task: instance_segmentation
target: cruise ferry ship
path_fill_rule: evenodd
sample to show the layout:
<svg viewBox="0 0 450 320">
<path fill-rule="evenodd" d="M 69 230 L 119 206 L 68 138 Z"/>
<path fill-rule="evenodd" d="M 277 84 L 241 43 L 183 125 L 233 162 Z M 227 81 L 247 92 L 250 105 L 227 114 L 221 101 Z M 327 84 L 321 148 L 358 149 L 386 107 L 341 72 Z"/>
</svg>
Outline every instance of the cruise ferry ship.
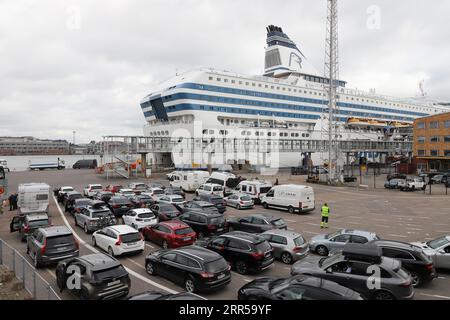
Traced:
<svg viewBox="0 0 450 320">
<path fill-rule="evenodd" d="M 260 76 L 250 76 L 212 69 L 199 69 L 181 74 L 158 85 L 140 102 L 147 124 L 144 128 L 144 136 L 174 139 L 179 142 L 189 139 L 201 139 L 202 143 L 222 141 L 224 147 L 236 140 L 250 145 L 261 143 L 270 144 L 276 141 L 300 141 L 325 139 L 324 130 L 327 122 L 328 106 L 328 95 L 327 91 L 329 80 L 318 72 L 309 62 L 297 46 L 279 27 L 270 25 L 267 29 L 267 45 L 265 51 L 265 73 Z M 338 80 L 338 98 L 336 118 L 339 124 L 339 140 L 383 140 L 402 139 L 401 129 L 409 127 L 416 118 L 447 111 L 447 107 L 433 103 L 413 99 L 405 100 L 349 89 L 345 81 Z M 267 157 L 242 155 L 228 152 L 218 155 L 215 149 L 213 162 L 232 163 L 241 163 L 245 161 L 255 164 L 283 167 L 300 165 L 302 161 L 302 155 L 293 153 L 279 154 L 276 161 L 271 162 Z M 203 156 L 201 160 L 164 154 L 155 156 L 154 161 L 179 164 L 206 162 L 212 161 Z M 313 164 L 320 164 L 327 161 L 327 153 L 312 154 Z M 185 156 L 193 150 L 180 150 Z"/>
</svg>

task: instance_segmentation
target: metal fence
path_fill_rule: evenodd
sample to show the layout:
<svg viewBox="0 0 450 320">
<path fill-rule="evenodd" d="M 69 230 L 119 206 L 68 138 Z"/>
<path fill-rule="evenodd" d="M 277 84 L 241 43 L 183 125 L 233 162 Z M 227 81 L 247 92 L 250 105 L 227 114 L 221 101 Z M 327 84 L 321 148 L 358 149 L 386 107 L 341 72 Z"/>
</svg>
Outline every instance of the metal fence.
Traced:
<svg viewBox="0 0 450 320">
<path fill-rule="evenodd" d="M 33 299 L 40 300 L 61 300 L 61 299 L 51 286 L 21 254 L 4 241 L 0 239 L 0 264 L 5 266 L 15 273 L 16 278 L 22 281 L 24 289 L 31 295 Z"/>
</svg>

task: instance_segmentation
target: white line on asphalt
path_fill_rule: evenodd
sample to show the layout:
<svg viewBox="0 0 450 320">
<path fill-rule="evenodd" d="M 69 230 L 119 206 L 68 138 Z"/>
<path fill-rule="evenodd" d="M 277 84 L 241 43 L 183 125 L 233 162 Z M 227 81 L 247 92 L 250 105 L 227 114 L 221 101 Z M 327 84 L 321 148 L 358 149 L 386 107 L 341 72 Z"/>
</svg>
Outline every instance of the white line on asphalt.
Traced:
<svg viewBox="0 0 450 320">
<path fill-rule="evenodd" d="M 247 278 L 243 278 L 243 280 L 247 282 L 251 282 L 252 280 Z"/>
<path fill-rule="evenodd" d="M 46 269 L 47 273 L 53 278 L 56 279 L 56 275 L 49 269 Z"/>
<path fill-rule="evenodd" d="M 378 224 L 380 225 L 376 225 L 376 227 L 390 228 L 392 227 L 390 226 L 384 225 Z"/>
<path fill-rule="evenodd" d="M 448 296 L 434 295 L 422 293 L 418 293 L 421 295 L 431 297 L 445 299 L 450 300 L 450 297 Z"/>
<path fill-rule="evenodd" d="M 146 244 L 144 245 L 150 248 L 154 249 L 154 247 L 148 244 Z"/>
<path fill-rule="evenodd" d="M 89 244 L 84 241 L 73 229 L 67 220 L 62 211 L 54 196 L 53 197 L 54 202 L 55 200 L 56 205 L 61 216 L 68 229 L 73 233 L 75 237 L 79 240 L 80 244 L 82 244 L 87 248 L 92 251 L 96 253 L 100 253 L 97 249 L 93 247 Z M 178 292 L 162 285 L 156 282 L 150 280 L 136 272 L 124 266 L 125 270 L 130 274 L 143 281 L 149 284 L 159 288 L 169 293 L 175 294 L 178 293 Z"/>
<path fill-rule="evenodd" d="M 438 279 L 448 279 L 446 277 L 438 276 Z"/>
<path fill-rule="evenodd" d="M 146 269 L 140 264 L 133 260 L 129 258 L 126 259 L 140 268 L 144 270 Z"/>
<path fill-rule="evenodd" d="M 318 235 L 319 233 L 307 231 L 303 231 L 303 233 L 313 234 L 314 235 Z"/>
<path fill-rule="evenodd" d="M 406 238 L 408 237 L 403 235 L 389 234 L 389 236 L 396 237 Z"/>
<path fill-rule="evenodd" d="M 414 228 L 410 228 L 408 227 L 404 229 L 408 230 L 419 231 L 423 231 L 423 229 Z"/>
<path fill-rule="evenodd" d="M 282 220 L 293 223 L 296 223 L 297 221 L 285 219 Z"/>
</svg>

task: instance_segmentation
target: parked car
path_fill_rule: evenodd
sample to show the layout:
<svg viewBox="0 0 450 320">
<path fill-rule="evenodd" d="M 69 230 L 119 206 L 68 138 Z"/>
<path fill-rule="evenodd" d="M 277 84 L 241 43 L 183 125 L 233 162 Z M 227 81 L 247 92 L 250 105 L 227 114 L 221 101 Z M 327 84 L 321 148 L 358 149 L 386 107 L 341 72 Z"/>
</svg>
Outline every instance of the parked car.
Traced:
<svg viewBox="0 0 450 320">
<path fill-rule="evenodd" d="M 36 229 L 51 226 L 50 220 L 47 214 L 30 214 L 28 215 L 18 215 L 14 216 L 10 223 L 10 232 L 14 232 L 19 231 L 21 241 L 26 241 L 26 238 L 36 230 Z"/>
<path fill-rule="evenodd" d="M 67 289 L 84 300 L 90 300 L 111 299 L 123 297 L 128 295 L 130 288 L 130 278 L 128 273 L 122 265 L 114 258 L 105 254 L 98 253 L 60 261 L 56 269 L 56 276 L 58 288 L 61 290 Z M 71 269 L 80 271 L 81 275 L 80 281 L 81 283 L 81 289 L 73 288 L 67 288 L 68 279 L 73 273 Z"/>
<path fill-rule="evenodd" d="M 243 232 L 233 231 L 235 232 L 229 232 L 205 241 L 200 241 L 197 243 L 208 249 L 216 252 L 222 255 L 239 274 L 246 274 L 250 272 L 260 272 L 270 267 L 274 263 L 273 249 L 269 243 L 263 237 L 256 235 Z"/>
<path fill-rule="evenodd" d="M 437 275 L 432 260 L 424 252 L 422 248 L 408 243 L 386 240 L 378 240 L 370 242 L 370 244 L 375 245 L 381 248 L 383 256 L 399 260 L 402 263 L 402 267 L 410 273 L 413 287 L 419 287 L 426 283 L 431 282 Z"/>
<path fill-rule="evenodd" d="M 145 248 L 145 243 L 143 237 L 136 229 L 126 225 L 115 225 L 106 227 L 93 233 L 92 240 L 93 246 L 96 246 L 108 252 L 108 254 L 114 257 L 126 254 L 134 254 L 143 252 Z"/>
<path fill-rule="evenodd" d="M 135 194 L 141 194 L 141 193 L 146 191 L 147 189 L 147 185 L 144 183 L 134 182 L 136 183 L 133 183 L 129 184 L 128 188 L 133 190 Z"/>
<path fill-rule="evenodd" d="M 123 196 L 114 196 L 108 201 L 107 205 L 108 207 L 114 215 L 116 217 L 122 217 L 123 214 L 128 211 L 134 207 L 133 203 L 127 198 Z"/>
<path fill-rule="evenodd" d="M 131 189 L 122 189 L 115 195 L 125 197 L 130 200 L 136 195 L 134 191 Z"/>
<path fill-rule="evenodd" d="M 115 194 L 116 193 L 118 193 L 121 189 L 125 188 L 121 185 L 117 185 L 118 184 L 114 185 L 107 185 L 105 189 L 105 191 L 109 191 Z"/>
<path fill-rule="evenodd" d="M 285 278 L 267 277 L 256 279 L 244 285 L 238 292 L 238 300 L 363 300 L 360 294 L 355 291 L 331 281 L 307 275 L 292 276 L 294 277 Z"/>
<path fill-rule="evenodd" d="M 207 213 L 215 214 L 219 214 L 219 211 L 215 205 L 209 202 L 203 201 L 198 201 L 194 200 L 192 201 L 187 202 L 182 206 L 180 206 L 180 211 L 182 212 L 201 211 Z"/>
<path fill-rule="evenodd" d="M 212 204 L 217 208 L 218 212 L 223 214 L 226 210 L 226 205 L 225 201 L 223 197 L 218 195 L 209 195 L 203 194 L 201 195 L 200 195 L 196 198 L 194 200 L 204 201 Z"/>
<path fill-rule="evenodd" d="M 37 228 L 27 239 L 27 254 L 33 259 L 34 267 L 38 268 L 44 265 L 48 265 L 55 264 L 62 260 L 79 256 L 79 244 L 69 229 L 64 226 L 55 226 L 57 227 Z"/>
<path fill-rule="evenodd" d="M 299 261 L 294 264 L 291 269 L 291 275 L 309 275 L 332 281 L 358 292 L 366 299 L 383 300 L 408 300 L 413 298 L 414 294 L 411 276 L 402 268 L 400 261 L 382 256 L 381 249 L 374 245 L 350 243 L 346 245 L 341 252 L 329 257 L 322 258 L 317 264 L 309 262 Z M 380 271 L 380 276 L 378 282 L 373 285 L 369 285 L 374 269 Z"/>
<path fill-rule="evenodd" d="M 286 230 L 287 226 L 282 218 L 278 218 L 266 213 L 259 214 L 254 214 L 242 217 L 235 217 L 228 220 L 230 230 L 238 230 L 253 233 L 260 233 L 264 232 L 268 230 L 277 229 L 282 229 Z"/>
<path fill-rule="evenodd" d="M 100 229 L 104 227 L 103 220 L 105 219 L 110 226 L 116 223 L 116 221 L 111 212 L 107 207 L 103 206 L 101 202 L 97 202 L 99 203 L 94 203 L 86 207 L 82 208 L 80 213 L 75 213 L 75 224 L 83 229 L 86 234 L 93 232 Z"/>
<path fill-rule="evenodd" d="M 165 190 L 166 187 L 161 183 L 157 182 L 151 182 L 153 183 L 148 183 L 147 186 L 149 189 L 156 188 Z"/>
<path fill-rule="evenodd" d="M 441 183 L 445 184 L 447 182 L 448 178 L 449 177 L 445 174 L 438 174 L 440 175 L 435 175 L 431 180 L 433 184 L 441 184 Z"/>
<path fill-rule="evenodd" d="M 139 194 L 141 195 L 136 195 L 130 199 L 135 208 L 142 208 L 144 207 L 149 208 L 155 204 L 155 202 L 150 196 L 143 194 Z"/>
<path fill-rule="evenodd" d="M 102 201 L 106 203 L 114 196 L 114 193 L 110 191 L 108 191 L 102 190 L 96 194 L 94 198 L 98 200 Z"/>
<path fill-rule="evenodd" d="M 193 293 L 185 292 L 183 292 L 175 294 L 171 294 L 163 293 L 155 291 L 148 291 L 146 292 L 134 295 L 128 298 L 128 300 L 142 301 L 155 300 L 180 300 L 184 301 L 189 300 L 206 300 L 206 299 Z"/>
<path fill-rule="evenodd" d="M 266 209 L 270 207 L 282 210 L 287 210 L 290 214 L 308 212 L 314 210 L 315 206 L 315 197 L 313 188 L 308 186 L 296 185 L 290 184 L 292 185 L 278 185 L 273 187 L 266 195 L 261 198 L 262 205 Z"/>
<path fill-rule="evenodd" d="M 330 252 L 334 250 L 341 249 L 348 243 L 358 243 L 362 244 L 367 243 L 374 240 L 379 240 L 379 237 L 375 233 L 368 231 L 349 229 L 344 229 L 328 234 L 323 234 L 315 236 L 310 239 L 309 244 L 310 250 L 318 254 L 323 256 L 327 256 Z"/>
<path fill-rule="evenodd" d="M 435 268 L 440 269 L 450 269 L 450 235 L 445 235 L 447 236 L 442 236 L 427 242 L 413 242 L 412 245 L 415 245 L 423 249 L 424 253 L 432 259 Z"/>
<path fill-rule="evenodd" d="M 408 177 L 404 174 L 401 174 L 396 173 L 392 174 L 388 174 L 387 177 L 387 181 L 389 181 L 393 179 L 397 179 L 406 180 L 407 178 Z"/>
<path fill-rule="evenodd" d="M 181 189 L 183 188 L 179 187 L 169 186 L 169 187 L 165 189 L 165 194 L 168 195 L 179 195 L 185 198 L 185 192 Z"/>
<path fill-rule="evenodd" d="M 392 179 L 390 180 L 385 182 L 384 187 L 387 189 L 401 189 L 405 187 L 406 187 L 406 180 L 402 179 Z"/>
<path fill-rule="evenodd" d="M 67 211 L 73 216 L 77 213 L 81 212 L 82 208 L 84 208 L 88 206 L 91 202 L 92 200 L 88 198 L 81 198 L 79 199 L 75 199 L 73 203 L 69 204 L 68 209 Z"/>
<path fill-rule="evenodd" d="M 145 239 L 153 242 L 161 246 L 165 249 L 170 248 L 176 248 L 191 245 L 195 243 L 196 239 L 196 234 L 194 230 L 188 225 L 182 221 L 174 220 L 162 222 L 152 226 L 148 226 L 143 229 L 143 234 Z"/>
<path fill-rule="evenodd" d="M 65 195 L 68 191 L 69 192 L 75 191 L 73 187 L 69 186 L 64 186 L 60 188 L 59 189 L 57 193 L 57 201 L 58 203 L 62 203 Z"/>
<path fill-rule="evenodd" d="M 88 159 L 84 160 L 79 160 L 76 162 L 75 163 L 72 168 L 75 169 L 93 169 L 97 168 L 97 160 L 95 159 Z"/>
<path fill-rule="evenodd" d="M 275 259 L 279 259 L 286 264 L 291 264 L 307 256 L 309 252 L 309 246 L 301 234 L 293 231 L 284 230 L 280 229 L 272 229 L 265 232 L 259 235 L 267 240 L 271 245 L 274 250 L 274 255 Z"/>
<path fill-rule="evenodd" d="M 179 210 L 173 205 L 171 204 L 167 204 L 161 203 L 163 204 L 156 204 L 151 207 L 151 209 L 155 214 L 157 217 L 159 221 L 166 221 L 171 220 L 176 218 L 181 214 Z"/>
<path fill-rule="evenodd" d="M 158 202 L 161 204 L 165 203 L 166 204 L 170 204 L 178 206 L 182 206 L 185 204 L 185 200 L 182 196 L 178 195 L 164 195 L 160 197 Z"/>
<path fill-rule="evenodd" d="M 216 184 L 210 183 L 206 183 L 199 186 L 199 187 L 195 192 L 195 193 L 197 196 L 205 194 L 213 194 L 223 196 L 224 194 L 224 190 L 223 186 Z"/>
<path fill-rule="evenodd" d="M 246 194 L 242 194 L 236 193 L 224 198 L 224 200 L 227 206 L 229 206 L 234 207 L 239 210 L 244 209 L 252 209 L 254 206 L 254 202 L 250 196 Z"/>
<path fill-rule="evenodd" d="M 158 221 L 157 217 L 155 216 L 154 212 L 147 208 L 137 208 L 129 211 L 125 213 L 122 217 L 124 224 L 131 226 L 135 229 L 140 231 L 146 227 L 155 225 Z"/>
<path fill-rule="evenodd" d="M 160 197 L 165 196 L 165 194 L 164 189 L 155 187 L 151 187 L 153 188 L 149 188 L 147 191 L 140 193 L 142 194 L 150 196 L 155 202 L 158 202 Z"/>
<path fill-rule="evenodd" d="M 400 189 L 403 191 L 408 191 L 425 190 L 426 186 L 426 185 L 422 178 L 416 177 L 418 178 L 407 178 L 406 181 L 406 185 Z"/>
<path fill-rule="evenodd" d="M 102 185 L 98 184 L 89 184 L 83 188 L 83 194 L 85 197 L 92 198 L 94 197 L 96 193 L 102 191 L 103 189 Z"/>
<path fill-rule="evenodd" d="M 70 211 L 69 210 L 69 205 L 70 207 L 73 203 L 75 199 L 79 199 L 83 198 L 83 195 L 80 193 L 76 191 L 72 191 L 65 193 L 63 197 L 62 204 L 64 205 L 65 211 L 66 212 Z"/>
<path fill-rule="evenodd" d="M 206 213 L 198 211 L 189 211 L 191 212 L 186 212 L 180 215 L 178 219 L 186 223 L 197 233 L 197 238 L 201 239 L 205 237 L 216 235 L 224 233 L 228 231 L 228 224 L 223 215 L 219 214 L 214 214 Z"/>
<path fill-rule="evenodd" d="M 229 284 L 231 279 L 230 267 L 223 257 L 216 253 L 200 247 L 194 246 L 183 247 L 183 248 L 168 250 L 162 250 L 151 253 L 145 260 L 145 267 L 149 275 L 160 275 L 178 284 L 182 285 L 187 292 L 193 292 L 208 291 L 222 288 Z"/>
</svg>

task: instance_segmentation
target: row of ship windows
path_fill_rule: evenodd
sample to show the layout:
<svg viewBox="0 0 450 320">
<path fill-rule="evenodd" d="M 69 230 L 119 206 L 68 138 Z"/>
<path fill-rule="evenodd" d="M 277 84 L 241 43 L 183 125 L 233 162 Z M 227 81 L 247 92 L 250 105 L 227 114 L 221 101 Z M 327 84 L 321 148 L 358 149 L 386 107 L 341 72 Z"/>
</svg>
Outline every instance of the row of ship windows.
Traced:
<svg viewBox="0 0 450 320">
<path fill-rule="evenodd" d="M 447 143 L 450 142 L 450 135 L 446 136 L 431 136 L 429 139 L 430 142 L 433 143 L 437 143 L 442 141 Z M 426 141 L 426 137 L 420 136 L 417 139 L 418 143 L 425 143 Z"/>
<path fill-rule="evenodd" d="M 430 150 L 428 156 L 426 151 L 427 150 L 418 150 L 417 154 L 419 155 L 417 156 L 427 156 L 437 157 L 441 156 L 441 154 L 440 150 Z M 443 153 L 442 153 L 444 157 L 450 157 L 450 150 L 443 150 Z"/>
<path fill-rule="evenodd" d="M 411 106 L 398 103 L 386 102 L 375 100 L 359 98 L 350 97 L 345 95 L 345 99 L 349 101 L 358 101 L 376 104 L 383 104 L 389 106 L 398 107 L 402 107 L 407 108 L 411 110 L 415 110 L 431 112 L 432 110 L 428 108 L 419 107 L 415 106 Z M 251 82 L 246 81 L 246 82 L 240 80 L 238 81 L 231 79 L 217 77 L 215 81 L 220 82 L 235 84 L 243 85 L 245 83 L 246 86 L 260 87 L 261 88 L 264 86 L 260 83 L 256 84 L 255 82 Z M 302 90 L 298 89 L 293 89 L 288 87 L 272 86 L 265 84 L 264 88 L 268 89 L 269 87 L 273 90 L 279 90 L 297 93 L 302 93 Z M 328 96 L 328 95 L 320 92 L 303 90 L 303 93 L 306 94 L 322 96 Z M 209 81 L 214 81 L 214 77 L 209 76 Z"/>
<path fill-rule="evenodd" d="M 430 129 L 438 129 L 441 127 L 446 128 L 450 128 L 450 120 L 446 120 L 448 121 L 444 121 L 442 125 L 439 121 L 433 121 L 428 123 L 428 127 L 427 124 L 424 122 L 418 122 L 417 124 L 417 128 L 420 129 L 426 129 L 427 127 Z"/>
</svg>

